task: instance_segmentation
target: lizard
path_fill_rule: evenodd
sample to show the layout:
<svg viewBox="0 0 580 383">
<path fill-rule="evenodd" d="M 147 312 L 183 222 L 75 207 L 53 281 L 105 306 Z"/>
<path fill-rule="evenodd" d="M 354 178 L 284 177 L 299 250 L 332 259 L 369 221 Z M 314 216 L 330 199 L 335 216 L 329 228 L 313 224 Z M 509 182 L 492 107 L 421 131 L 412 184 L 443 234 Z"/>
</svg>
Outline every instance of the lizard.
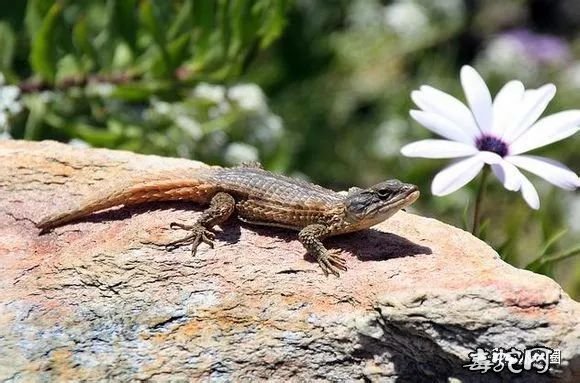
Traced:
<svg viewBox="0 0 580 383">
<path fill-rule="evenodd" d="M 99 211 L 118 206 L 126 206 L 154 201 L 166 201 L 185 200 L 207 207 L 193 225 L 171 222 L 169 228 L 187 230 L 189 234 L 166 245 L 168 249 L 183 245 L 191 245 L 192 256 L 196 254 L 198 246 L 203 242 L 213 248 L 215 236 L 212 228 L 223 223 L 236 212 L 238 219 L 246 223 L 285 228 L 298 231 L 298 238 L 307 252 L 314 256 L 325 275 L 333 274 L 339 276 L 341 271 L 347 271 L 346 261 L 341 257 L 328 251 L 321 241 L 327 237 L 367 229 L 385 220 L 416 201 L 420 193 L 417 186 L 393 179 L 382 182 L 365 189 L 353 187 L 346 193 L 336 192 L 306 181 L 270 172 L 255 164 L 226 168 L 214 166 L 162 172 L 115 184 L 110 188 L 96 192 L 74 206 L 42 219 L 36 226 L 41 229 L 41 234 L 57 227 Z"/>
</svg>

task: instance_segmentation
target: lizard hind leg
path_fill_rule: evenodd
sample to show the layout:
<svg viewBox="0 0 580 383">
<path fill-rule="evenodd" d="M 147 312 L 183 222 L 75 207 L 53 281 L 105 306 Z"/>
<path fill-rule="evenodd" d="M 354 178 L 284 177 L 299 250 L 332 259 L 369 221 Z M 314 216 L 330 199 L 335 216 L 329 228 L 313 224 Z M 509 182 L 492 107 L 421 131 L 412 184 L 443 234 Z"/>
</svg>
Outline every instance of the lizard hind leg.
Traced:
<svg viewBox="0 0 580 383">
<path fill-rule="evenodd" d="M 309 253 L 315 256 L 316 259 L 325 275 L 328 276 L 329 272 L 338 277 L 340 276 L 340 271 L 347 271 L 346 262 L 343 258 L 335 254 L 329 253 L 320 240 L 327 236 L 329 230 L 327 226 L 320 224 L 312 224 L 301 230 L 299 234 L 299 240 Z"/>
<path fill-rule="evenodd" d="M 212 249 L 214 246 L 213 241 L 215 234 L 210 230 L 213 226 L 218 225 L 226 221 L 235 210 L 235 200 L 230 194 L 219 192 L 211 199 L 209 207 L 203 212 L 201 217 L 192 225 L 186 225 L 174 222 L 169 225 L 173 229 L 177 228 L 192 231 L 189 235 L 165 245 L 170 249 L 183 245 L 191 244 L 192 248 L 192 256 L 194 256 L 198 247 L 202 242 L 208 244 Z"/>
</svg>

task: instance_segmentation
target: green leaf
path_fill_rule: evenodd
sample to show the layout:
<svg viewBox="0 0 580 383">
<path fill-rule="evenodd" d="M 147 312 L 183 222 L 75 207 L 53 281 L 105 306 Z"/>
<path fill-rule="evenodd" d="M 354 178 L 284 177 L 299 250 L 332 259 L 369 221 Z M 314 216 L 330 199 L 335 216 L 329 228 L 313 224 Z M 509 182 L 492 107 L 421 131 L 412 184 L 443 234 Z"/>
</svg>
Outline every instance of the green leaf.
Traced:
<svg viewBox="0 0 580 383">
<path fill-rule="evenodd" d="M 540 253 L 540 257 L 545 255 L 546 254 L 550 251 L 554 244 L 555 244 L 567 233 L 568 229 L 560 229 L 562 230 L 558 231 L 547 240 L 543 248 Z"/>
<path fill-rule="evenodd" d="M 566 234 L 567 229 L 563 229 L 558 231 L 547 240 L 540 252 L 539 256 L 535 258 L 532 262 L 528 263 L 524 268 L 528 270 L 540 273 L 547 275 L 551 274 L 552 267 L 555 261 L 550 261 L 551 257 L 547 256 L 548 251 L 560 240 L 562 236 Z"/>
<path fill-rule="evenodd" d="M 114 60 L 114 53 L 118 43 L 119 37 L 119 28 L 116 16 L 117 11 L 116 4 L 116 0 L 108 0 L 100 9 L 104 23 L 100 32 L 94 39 L 94 45 L 98 53 L 98 60 L 100 68 L 102 72 L 110 72 L 113 70 Z M 96 21 L 96 16 L 92 21 Z"/>
<path fill-rule="evenodd" d="M 252 36 L 256 33 L 254 20 L 251 13 L 251 3 L 246 0 L 234 1 L 230 9 L 229 15 L 231 34 L 231 40 L 228 47 L 228 55 L 231 59 L 237 56 L 249 45 L 247 44 Z"/>
<path fill-rule="evenodd" d="M 209 55 L 211 44 L 211 37 L 216 29 L 217 20 L 216 15 L 216 3 L 212 0 L 199 0 L 194 3 L 193 14 L 194 36 L 195 48 L 195 61 L 197 66 L 203 67 Z"/>
<path fill-rule="evenodd" d="M 40 139 L 41 135 L 42 127 L 47 109 L 46 105 L 39 95 L 35 94 L 31 95 L 23 99 L 29 111 L 25 126 L 24 135 L 23 139 L 30 140 Z"/>
<path fill-rule="evenodd" d="M 469 215 L 469 211 L 470 201 L 467 201 L 464 206 L 461 217 L 462 226 L 463 230 L 468 231 L 470 230 L 469 223 L 470 216 Z"/>
<path fill-rule="evenodd" d="M 580 245 L 561 252 L 555 254 L 549 255 L 543 255 L 537 258 L 529 264 L 525 266 L 525 269 L 547 275 L 550 275 L 552 269 L 555 264 L 561 261 L 574 256 L 580 255 Z"/>
<path fill-rule="evenodd" d="M 171 25 L 167 34 L 168 40 L 175 40 L 180 34 L 187 33 L 192 33 L 193 25 L 193 0 L 186 0 L 183 5 L 179 10 L 174 22 Z"/>
<path fill-rule="evenodd" d="M 0 22 L 0 72 L 9 72 L 14 57 L 15 41 L 15 35 L 12 29 L 8 23 L 4 22 Z"/>
<path fill-rule="evenodd" d="M 57 29 L 61 21 L 62 6 L 60 2 L 56 2 L 52 6 L 42 21 L 39 28 L 32 37 L 30 59 L 30 63 L 34 71 L 40 75 L 44 79 L 50 82 L 54 82 L 56 74 L 58 57 L 57 52 Z"/>
<path fill-rule="evenodd" d="M 513 254 L 513 249 L 514 243 L 517 243 L 516 236 L 508 236 L 508 238 L 496 248 L 496 250 L 500 256 L 502 260 L 507 261 L 505 262 L 512 263 L 510 260 L 512 258 Z"/>
<path fill-rule="evenodd" d="M 95 56 L 96 54 L 95 49 L 94 49 L 89 36 L 89 28 L 86 17 L 80 17 L 78 21 L 74 24 L 73 29 L 72 38 L 73 36 L 73 44 L 75 48 L 80 54 L 84 54 L 90 56 Z"/>
<path fill-rule="evenodd" d="M 110 97 L 132 102 L 142 102 L 148 100 L 153 95 L 160 92 L 165 89 L 167 89 L 167 84 L 161 81 L 147 80 L 149 81 L 120 85 L 116 86 Z"/>
<path fill-rule="evenodd" d="M 476 237 L 477 237 L 483 241 L 486 241 L 488 230 L 489 227 L 491 222 L 489 218 L 487 219 L 486 219 L 480 224 L 479 229 L 477 234 L 476 232 Z"/>
<path fill-rule="evenodd" d="M 92 126 L 88 124 L 80 122 L 76 122 L 74 125 L 74 130 L 77 135 L 83 140 L 90 143 L 95 146 L 113 147 L 121 141 L 122 135 L 118 132 L 112 131 L 109 129 L 106 130 L 99 127 Z"/>
<path fill-rule="evenodd" d="M 170 56 L 172 62 L 176 63 L 180 63 L 184 61 L 187 57 L 189 53 L 188 49 L 190 41 L 191 35 L 189 34 L 184 34 L 177 38 L 170 43 L 168 47 L 168 53 Z"/>
<path fill-rule="evenodd" d="M 137 18 L 135 16 L 137 9 L 137 0 L 114 0 L 113 8 L 114 10 L 112 19 L 114 24 L 118 31 L 118 35 L 126 42 L 133 51 L 135 51 L 137 46 L 137 39 L 139 27 Z"/>
<path fill-rule="evenodd" d="M 34 37 L 41 28 L 45 17 L 49 11 L 54 2 L 53 0 L 29 0 L 27 3 L 25 22 L 27 27 L 28 33 L 31 38 Z"/>
<path fill-rule="evenodd" d="M 260 43 L 262 49 L 268 46 L 281 35 L 286 24 L 286 14 L 289 4 L 287 0 L 278 0 L 270 1 L 266 0 L 256 1 L 253 11 L 259 14 L 262 21 L 258 34 L 262 37 Z"/>
<path fill-rule="evenodd" d="M 575 247 L 562 252 L 549 256 L 545 257 L 545 259 L 544 263 L 551 264 L 553 264 L 561 261 L 575 256 L 580 255 L 580 246 Z"/>
<path fill-rule="evenodd" d="M 141 1 L 140 12 L 140 18 L 144 25 L 151 34 L 154 43 L 160 54 L 162 66 L 161 67 L 162 73 L 160 74 L 167 76 L 172 76 L 175 67 L 166 48 L 166 39 L 164 25 L 166 25 L 166 8 L 156 1 L 148 0 Z"/>
<path fill-rule="evenodd" d="M 73 40 L 73 44 L 77 52 L 78 59 L 86 58 L 90 61 L 93 66 L 97 61 L 98 63 L 97 53 L 92 44 L 91 41 L 87 19 L 84 17 L 82 17 L 74 24 L 72 34 Z"/>
</svg>

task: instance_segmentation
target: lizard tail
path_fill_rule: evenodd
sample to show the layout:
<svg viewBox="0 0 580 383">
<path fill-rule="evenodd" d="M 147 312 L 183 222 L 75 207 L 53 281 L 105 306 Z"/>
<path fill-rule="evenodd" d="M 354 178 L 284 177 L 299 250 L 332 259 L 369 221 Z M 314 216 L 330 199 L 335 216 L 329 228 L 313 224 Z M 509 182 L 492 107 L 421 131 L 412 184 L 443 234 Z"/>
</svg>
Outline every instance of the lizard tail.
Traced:
<svg viewBox="0 0 580 383">
<path fill-rule="evenodd" d="M 130 185 L 125 188 L 117 188 L 107 191 L 98 193 L 98 195 L 89 198 L 69 209 L 52 216 L 47 217 L 35 225 L 42 229 L 41 234 L 53 228 L 86 216 L 92 213 L 117 206 L 126 206 L 155 201 L 165 201 L 188 200 L 200 204 L 208 203 L 214 193 L 215 195 L 214 187 L 200 180 L 189 178 L 184 179 L 152 180 Z"/>
</svg>

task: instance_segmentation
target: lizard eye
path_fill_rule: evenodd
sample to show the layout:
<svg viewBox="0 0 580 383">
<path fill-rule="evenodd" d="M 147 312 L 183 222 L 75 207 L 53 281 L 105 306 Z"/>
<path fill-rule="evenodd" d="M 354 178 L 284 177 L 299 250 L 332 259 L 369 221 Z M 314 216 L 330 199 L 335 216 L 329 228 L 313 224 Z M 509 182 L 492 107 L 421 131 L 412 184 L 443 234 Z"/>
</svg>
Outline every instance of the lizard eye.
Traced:
<svg viewBox="0 0 580 383">
<path fill-rule="evenodd" d="M 379 189 L 378 188 L 377 193 L 382 199 L 385 199 L 389 197 L 391 193 L 392 192 L 388 189 Z"/>
</svg>

